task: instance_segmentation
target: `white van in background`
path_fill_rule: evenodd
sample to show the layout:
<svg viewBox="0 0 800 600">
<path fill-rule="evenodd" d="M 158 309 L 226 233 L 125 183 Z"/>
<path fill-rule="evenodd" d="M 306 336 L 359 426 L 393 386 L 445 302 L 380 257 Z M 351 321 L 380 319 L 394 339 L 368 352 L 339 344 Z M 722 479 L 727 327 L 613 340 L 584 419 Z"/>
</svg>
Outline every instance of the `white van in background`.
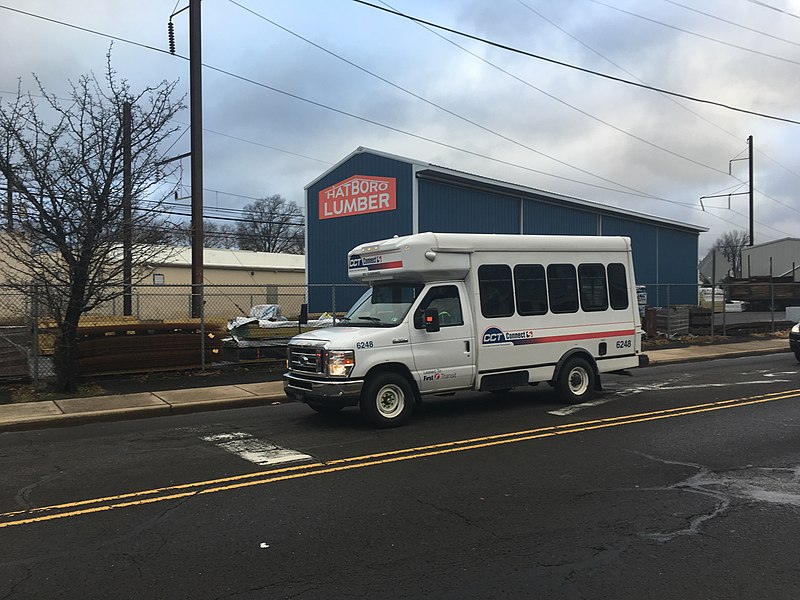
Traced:
<svg viewBox="0 0 800 600">
<path fill-rule="evenodd" d="M 600 374 L 646 365 L 646 356 L 641 353 L 641 332 L 630 240 L 624 237 L 443 234 L 428 232 L 369 243 L 354 248 L 348 255 L 349 278 L 371 286 L 335 326 L 298 335 L 288 342 L 288 371 L 284 377 L 284 392 L 323 413 L 357 405 L 370 422 L 379 427 L 399 426 L 410 417 L 414 404 L 426 395 L 451 393 L 460 390 L 498 391 L 545 382 L 552 384 L 567 403 L 586 401 L 600 385 Z"/>
</svg>

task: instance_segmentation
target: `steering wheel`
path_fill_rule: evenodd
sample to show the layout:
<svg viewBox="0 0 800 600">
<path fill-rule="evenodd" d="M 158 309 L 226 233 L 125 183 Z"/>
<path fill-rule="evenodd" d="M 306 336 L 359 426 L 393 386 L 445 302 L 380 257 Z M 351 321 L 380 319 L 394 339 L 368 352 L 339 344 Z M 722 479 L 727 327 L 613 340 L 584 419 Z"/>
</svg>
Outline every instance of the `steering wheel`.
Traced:
<svg viewBox="0 0 800 600">
<path fill-rule="evenodd" d="M 454 323 L 454 320 L 448 311 L 440 311 L 439 314 L 440 325 L 449 325 Z"/>
</svg>

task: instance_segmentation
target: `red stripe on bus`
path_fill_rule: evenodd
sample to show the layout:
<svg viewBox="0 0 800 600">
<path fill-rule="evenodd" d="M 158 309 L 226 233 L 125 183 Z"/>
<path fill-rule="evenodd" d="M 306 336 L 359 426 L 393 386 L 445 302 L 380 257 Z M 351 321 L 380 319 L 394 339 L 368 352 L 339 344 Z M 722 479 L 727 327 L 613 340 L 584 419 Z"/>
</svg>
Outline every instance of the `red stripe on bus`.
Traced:
<svg viewBox="0 0 800 600">
<path fill-rule="evenodd" d="M 368 266 L 368 270 L 380 270 L 398 268 L 403 268 L 403 260 L 398 260 L 400 261 L 386 262 Z"/>
<path fill-rule="evenodd" d="M 591 333 L 573 334 L 556 336 L 538 337 L 533 338 L 533 343 L 541 343 L 558 342 L 600 338 L 611 337 L 616 337 L 632 335 L 635 333 L 635 330 L 617 330 L 619 331 L 614 331 Z"/>
</svg>

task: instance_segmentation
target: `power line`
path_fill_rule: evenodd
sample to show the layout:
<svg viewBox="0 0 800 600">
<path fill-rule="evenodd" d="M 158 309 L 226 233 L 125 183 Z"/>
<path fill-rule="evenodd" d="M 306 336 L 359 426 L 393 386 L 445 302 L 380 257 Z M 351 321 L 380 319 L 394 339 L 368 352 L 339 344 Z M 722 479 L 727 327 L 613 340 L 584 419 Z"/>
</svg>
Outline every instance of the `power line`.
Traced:
<svg viewBox="0 0 800 600">
<path fill-rule="evenodd" d="M 748 48 L 685 29 L 654 19 L 608 4 L 599 0 L 588 0 L 588 1 L 639 19 L 643 20 L 693 36 L 754 54 L 792 64 L 800 66 L 800 62 L 790 59 Z"/>
<path fill-rule="evenodd" d="M 618 63 L 609 58 L 587 43 L 563 28 L 536 9 L 531 6 L 523 0 L 516 0 L 523 6 L 576 42 L 594 54 L 640 82 L 644 83 L 646 82 Z M 738 135 L 714 122 L 668 95 L 663 96 L 683 110 L 688 112 L 703 121 L 722 132 L 737 140 L 741 139 Z M 800 174 L 794 171 L 768 155 L 762 150 L 756 148 L 757 153 L 800 179 Z M 742 152 L 746 152 L 746 147 Z"/>
<path fill-rule="evenodd" d="M 362 0 L 351 0 L 359 4 L 451 33 L 508 51 L 610 80 L 629 85 L 678 97 L 695 102 L 707 104 L 730 110 L 764 118 L 800 125 L 800 121 L 741 108 L 710 100 L 695 97 L 628 80 L 568 63 L 521 50 L 414 17 L 395 10 L 390 10 Z M 29 16 L 122 42 L 186 60 L 189 58 L 178 54 L 172 55 L 168 51 L 152 46 L 98 31 L 2 5 L 1 8 Z M 203 63 L 204 67 L 254 83 L 246 78 L 232 74 Z M 261 84 L 265 87 L 279 93 L 286 93 L 281 91 Z M 594 2 L 599 0 L 588 0 Z"/>
<path fill-rule="evenodd" d="M 762 7 L 778 12 L 797 19 L 800 19 L 800 15 L 795 14 L 779 8 L 768 4 L 759 0 L 747 0 L 747 1 Z"/>
<path fill-rule="evenodd" d="M 690 11 L 733 26 L 761 35 L 780 41 L 800 47 L 800 43 L 768 33 L 758 29 L 746 26 L 713 14 L 705 12 L 690 6 L 681 3 L 674 0 L 663 0 L 663 1 Z"/>
<path fill-rule="evenodd" d="M 599 189 L 636 196 L 644 197 L 677 205 L 701 212 L 697 206 L 648 194 L 628 192 L 577 180 L 541 171 L 465 149 L 356 115 L 273 87 L 211 65 L 203 64 L 205 68 L 321 108 L 418 139 L 491 161 L 551 177 Z M 361 0 L 354 0 L 355 2 L 398 16 L 514 52 L 612 80 L 695 101 L 714 105 L 767 118 L 799 124 L 800 122 L 737 108 L 710 101 L 698 99 L 646 85 L 639 84 L 605 74 L 522 51 L 406 15 L 393 10 L 388 10 Z M 164 50 L 108 34 L 19 10 L 0 5 L 0 7 L 29 16 L 76 29 L 163 53 L 170 54 Z M 188 60 L 185 56 L 175 55 L 184 60 Z"/>
<path fill-rule="evenodd" d="M 511 143 L 558 163 L 605 182 L 637 192 L 639 191 L 557 158 L 494 130 L 424 97 L 400 85 L 377 74 L 285 27 L 234 0 L 228 0 L 234 5 L 286 32 L 324 52 L 372 77 L 389 85 L 417 99 L 460 120 Z M 590 117 L 596 118 L 570 105 L 569 106 Z M 612 128 L 610 124 L 601 121 Z M 548 94 L 551 98 L 558 99 Z"/>
<path fill-rule="evenodd" d="M 483 57 L 426 26 L 418 23 L 422 27 L 445 41 L 528 87 L 593 120 L 620 133 L 661 151 L 696 165 L 713 171 L 719 174 L 728 175 L 726 172 L 666 148 L 604 120 L 536 86 Z M 386 6 L 392 7 L 382 0 L 378 0 Z"/>
<path fill-rule="evenodd" d="M 642 193 L 636 193 L 598 185 L 542 171 L 508 161 L 495 158 L 416 134 L 335 108 L 265 84 L 204 63 L 202 66 L 210 70 L 215 71 L 239 80 L 312 105 L 327 110 L 424 141 L 484 159 L 557 179 L 608 191 L 659 200 L 670 203 L 688 205 Z M 114 40 L 153 50 L 188 61 L 188 57 L 177 54 L 173 55 L 166 51 L 120 37 L 34 14 L 0 5 L 0 7 L 29 16 L 97 35 Z"/>
<path fill-rule="evenodd" d="M 800 125 L 800 121 L 741 108 L 715 101 L 700 98 L 628 80 L 533 53 L 529 52 L 441 25 L 373 4 L 364 0 L 351 0 L 357 3 L 399 17 L 423 24 L 494 47 L 528 57 L 620 83 L 681 98 L 695 102 L 711 105 L 737 112 L 793 124 Z M 599 0 L 588 0 L 596 3 Z"/>
</svg>

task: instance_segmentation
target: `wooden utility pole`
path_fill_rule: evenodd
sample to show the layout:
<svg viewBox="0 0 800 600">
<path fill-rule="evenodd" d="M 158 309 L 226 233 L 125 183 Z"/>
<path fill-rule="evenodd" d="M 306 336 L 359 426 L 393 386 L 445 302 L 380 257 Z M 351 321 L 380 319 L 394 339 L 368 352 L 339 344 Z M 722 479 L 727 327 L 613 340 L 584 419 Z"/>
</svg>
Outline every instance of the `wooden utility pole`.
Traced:
<svg viewBox="0 0 800 600">
<path fill-rule="evenodd" d="M 189 8 L 190 22 L 190 116 L 191 126 L 191 223 L 192 295 L 191 312 L 193 318 L 200 318 L 202 311 L 204 274 L 203 269 L 203 249 L 204 245 L 203 224 L 203 155 L 202 124 L 202 78 L 201 25 L 201 0 L 190 0 Z"/>
<path fill-rule="evenodd" d="M 123 146 L 123 315 L 128 316 L 132 315 L 132 180 L 131 176 L 132 168 L 131 147 L 132 107 L 130 102 L 124 102 L 123 107 L 123 138 L 122 142 Z"/>
</svg>

